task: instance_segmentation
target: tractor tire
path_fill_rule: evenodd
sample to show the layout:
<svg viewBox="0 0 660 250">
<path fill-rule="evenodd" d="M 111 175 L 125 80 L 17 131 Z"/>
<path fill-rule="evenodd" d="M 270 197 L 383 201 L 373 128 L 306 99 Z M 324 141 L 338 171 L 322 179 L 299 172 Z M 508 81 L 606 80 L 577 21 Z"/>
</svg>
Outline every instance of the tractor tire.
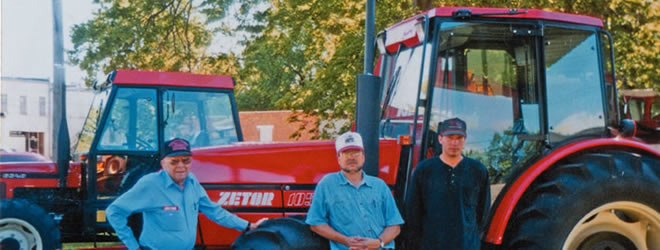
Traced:
<svg viewBox="0 0 660 250">
<path fill-rule="evenodd" d="M 514 212 L 504 239 L 505 249 L 546 249 L 550 250 L 565 249 L 660 249 L 660 158 L 619 151 L 607 151 L 596 153 L 588 153 L 560 161 L 549 171 L 540 176 L 530 187 L 520 201 Z"/>
<path fill-rule="evenodd" d="M 259 228 L 254 230 L 249 231 L 242 234 L 237 239 L 232 245 L 232 250 L 284 250 L 290 248 L 280 233 L 276 231 L 268 229 Z"/>
<path fill-rule="evenodd" d="M 277 218 L 268 220 L 261 224 L 257 229 L 249 231 L 240 235 L 232 245 L 232 249 L 251 250 L 249 249 L 260 250 L 264 249 L 281 250 L 298 250 L 309 249 L 322 250 L 329 249 L 329 241 L 315 233 L 301 220 L 290 218 Z"/>
<path fill-rule="evenodd" d="M 43 208 L 29 201 L 21 199 L 2 199 L 0 202 L 0 249 L 4 250 L 9 249 L 49 250 L 61 248 L 60 235 L 60 231 L 57 225 L 51 216 L 49 216 Z"/>
</svg>

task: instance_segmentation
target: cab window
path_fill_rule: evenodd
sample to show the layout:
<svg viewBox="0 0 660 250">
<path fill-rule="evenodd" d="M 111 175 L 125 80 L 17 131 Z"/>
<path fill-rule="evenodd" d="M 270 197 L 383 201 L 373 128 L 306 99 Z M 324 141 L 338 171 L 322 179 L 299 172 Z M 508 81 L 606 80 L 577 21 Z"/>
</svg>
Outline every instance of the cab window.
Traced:
<svg viewBox="0 0 660 250">
<path fill-rule="evenodd" d="M 156 105 L 156 89 L 130 88 L 119 88 L 111 108 L 109 116 L 105 122 L 98 147 L 98 151 L 158 151 Z"/>
<path fill-rule="evenodd" d="M 163 116 L 165 121 L 164 134 L 164 140 L 169 140 L 175 138 L 181 138 L 189 141 L 193 148 L 223 145 L 238 141 L 237 131 L 231 103 L 230 95 L 226 93 L 218 92 L 184 91 L 164 91 L 163 96 L 164 105 Z"/>
</svg>

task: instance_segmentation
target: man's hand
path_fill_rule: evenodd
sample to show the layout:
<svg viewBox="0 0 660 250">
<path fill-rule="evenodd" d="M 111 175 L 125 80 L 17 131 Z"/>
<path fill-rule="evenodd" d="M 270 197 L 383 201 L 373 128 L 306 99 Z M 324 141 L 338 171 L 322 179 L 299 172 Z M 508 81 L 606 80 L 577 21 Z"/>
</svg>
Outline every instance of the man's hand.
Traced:
<svg viewBox="0 0 660 250">
<path fill-rule="evenodd" d="M 263 218 L 259 220 L 255 223 L 251 223 L 250 226 L 250 230 L 253 230 L 259 227 L 259 225 L 265 221 L 269 220 L 267 219 L 269 218 Z"/>
<path fill-rule="evenodd" d="M 351 237 L 347 237 L 346 241 L 346 245 L 352 248 L 353 247 L 362 246 L 362 244 L 363 238 L 358 236 L 355 236 Z"/>
<path fill-rule="evenodd" d="M 376 249 L 380 248 L 380 240 L 378 239 L 361 237 L 357 236 L 356 237 L 352 237 L 348 238 L 354 240 L 349 240 L 349 246 L 350 250 L 359 250 Z"/>
</svg>

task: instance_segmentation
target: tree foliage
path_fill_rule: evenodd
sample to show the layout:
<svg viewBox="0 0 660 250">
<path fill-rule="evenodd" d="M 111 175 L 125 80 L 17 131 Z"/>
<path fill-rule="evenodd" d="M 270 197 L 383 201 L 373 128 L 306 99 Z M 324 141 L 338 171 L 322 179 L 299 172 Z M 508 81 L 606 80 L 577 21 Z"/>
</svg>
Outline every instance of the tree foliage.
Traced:
<svg viewBox="0 0 660 250">
<path fill-rule="evenodd" d="M 207 30 L 199 15 L 195 14 L 191 1 L 187 0 L 151 0 L 129 1 L 95 0 L 101 6 L 91 21 L 73 26 L 71 38 L 75 48 L 69 52 L 69 61 L 87 72 L 86 83 L 91 84 L 98 72 L 106 73 L 119 68 L 134 68 L 148 70 L 188 71 L 197 71 L 206 60 L 204 52 L 208 45 L 211 38 L 211 32 Z"/>
<path fill-rule="evenodd" d="M 241 109 L 265 109 L 269 108 L 301 110 L 306 114 L 319 117 L 321 121 L 344 119 L 352 120 L 355 101 L 355 78 L 363 67 L 365 4 L 361 1 L 311 1 L 295 0 L 281 2 L 273 1 L 266 20 L 267 25 L 260 36 L 248 44 L 243 54 L 237 98 Z M 408 3 L 399 1 L 378 1 L 377 10 L 379 17 L 376 21 L 376 29 L 383 29 L 389 24 L 413 14 Z M 319 132 L 313 127 L 310 132 L 318 132 L 319 137 L 329 137 L 325 129 L 332 129 L 334 123 L 327 123 Z M 343 130 L 351 124 L 346 123 Z"/>
<path fill-rule="evenodd" d="M 239 110 L 293 109 L 319 117 L 319 122 L 340 119 L 353 120 L 355 101 L 355 76 L 363 70 L 365 1 L 343 0 L 203 0 L 195 7 L 192 0 L 96 0 L 101 6 L 94 19 L 73 28 L 74 50 L 70 52 L 71 62 L 78 65 L 92 76 L 99 70 L 106 72 L 118 68 L 129 68 L 231 74 L 237 81 L 236 91 Z M 601 17 L 614 39 L 616 70 L 620 86 L 660 88 L 660 35 L 660 2 L 648 0 L 614 0 L 610 1 L 590 0 L 434 0 L 378 0 L 376 4 L 376 32 L 432 6 L 456 6 L 518 8 L 534 8 Z M 244 50 L 237 54 L 231 52 L 207 53 L 213 32 L 241 36 Z M 310 128 L 321 137 L 329 137 L 325 131 L 335 123 L 324 123 L 324 129 Z M 238 10 L 231 14 L 231 6 L 238 6 Z"/>
</svg>

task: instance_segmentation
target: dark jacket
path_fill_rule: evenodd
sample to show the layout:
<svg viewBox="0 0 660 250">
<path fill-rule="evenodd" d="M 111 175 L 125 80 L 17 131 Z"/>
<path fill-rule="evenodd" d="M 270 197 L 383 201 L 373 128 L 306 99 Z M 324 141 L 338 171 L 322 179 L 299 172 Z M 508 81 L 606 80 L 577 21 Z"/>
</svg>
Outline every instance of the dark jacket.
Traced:
<svg viewBox="0 0 660 250">
<path fill-rule="evenodd" d="M 435 156 L 419 163 L 414 172 L 408 190 L 405 203 L 407 249 L 480 249 L 480 235 L 484 227 L 490 204 L 490 189 L 487 168 L 478 161 L 465 157 L 454 169 Z"/>
</svg>

